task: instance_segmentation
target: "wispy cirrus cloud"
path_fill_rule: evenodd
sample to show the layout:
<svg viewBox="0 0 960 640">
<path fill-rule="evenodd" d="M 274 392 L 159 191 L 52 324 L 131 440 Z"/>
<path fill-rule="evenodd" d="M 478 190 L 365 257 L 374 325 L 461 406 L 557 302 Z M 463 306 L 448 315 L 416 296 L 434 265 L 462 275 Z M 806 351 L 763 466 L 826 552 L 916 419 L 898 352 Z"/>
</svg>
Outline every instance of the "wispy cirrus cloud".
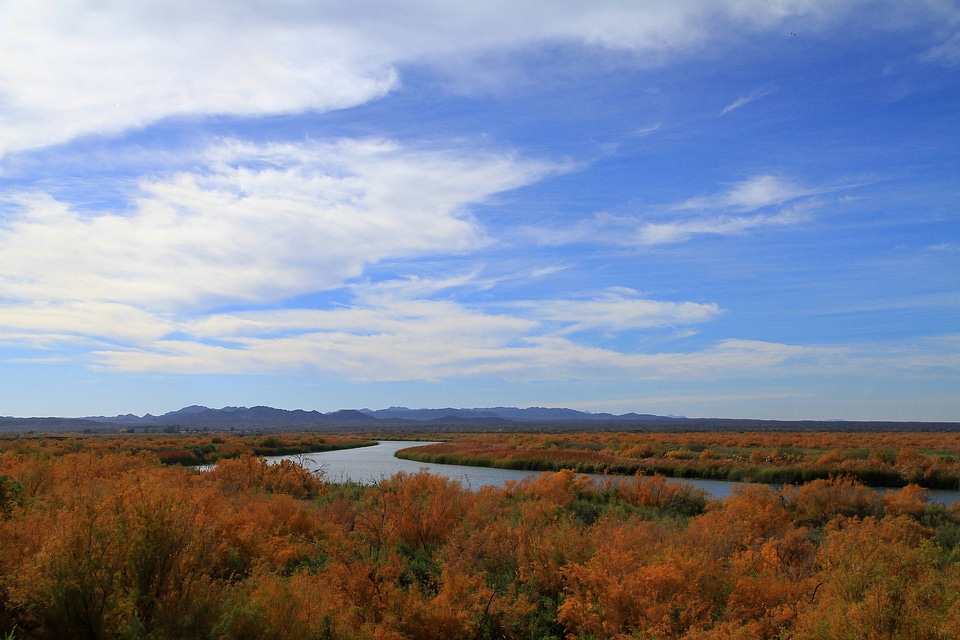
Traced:
<svg viewBox="0 0 960 640">
<path fill-rule="evenodd" d="M 729 209 L 737 211 L 752 211 L 766 207 L 784 204 L 789 201 L 804 197 L 823 193 L 826 189 L 803 187 L 788 179 L 768 174 L 760 174 L 731 185 L 728 189 L 712 195 L 694 197 L 672 207 L 673 210 L 680 211 L 719 209 Z"/>
<path fill-rule="evenodd" d="M 923 342 L 806 346 L 754 340 L 726 339 L 695 351 L 630 352 L 592 345 L 550 330 L 537 319 L 473 309 L 449 301 L 409 300 L 369 307 L 358 306 L 334 310 L 284 310 L 215 315 L 183 327 L 183 334 L 142 345 L 99 349 L 90 355 L 101 367 L 115 371 L 181 373 L 266 373 L 313 372 L 356 381 L 380 381 L 464 379 L 490 376 L 519 381 L 623 379 L 686 380 L 789 377 L 799 375 L 876 376 L 878 371 L 894 376 L 923 376 L 931 372 L 960 374 L 960 345 L 956 338 L 944 337 Z"/>
<path fill-rule="evenodd" d="M 222 313 L 160 314 L 125 304 L 6 305 L 0 312 L 0 342 L 42 349 L 59 341 L 83 345 L 90 366 L 114 372 L 268 374 L 296 372 L 329 375 L 356 381 L 444 380 L 491 376 L 518 381 L 633 379 L 688 380 L 786 377 L 811 374 L 860 375 L 884 371 L 891 375 L 924 375 L 931 371 L 960 373 L 960 338 L 948 336 L 920 341 L 809 346 L 727 338 L 696 350 L 632 351 L 598 346 L 580 338 L 580 332 L 598 330 L 614 334 L 709 323 L 723 313 L 716 304 L 662 301 L 644 298 L 630 290 L 612 290 L 603 295 L 521 301 L 509 304 L 469 305 L 434 296 L 474 285 L 470 274 L 435 281 L 414 278 L 353 286 L 351 304 L 321 308 L 280 308 Z"/>
<path fill-rule="evenodd" d="M 439 296 L 477 286 L 477 273 L 436 280 L 413 278 L 350 286 L 350 303 L 322 308 L 280 308 L 231 312 L 161 313 L 126 304 L 88 303 L 7 305 L 0 309 L 0 343 L 45 348 L 60 342 L 79 344 L 88 352 L 88 365 L 117 372 L 265 374 L 298 372 L 330 375 L 354 381 L 442 380 L 493 376 L 517 381 L 618 379 L 626 375 L 639 379 L 672 380 L 784 376 L 809 374 L 856 375 L 879 370 L 917 376 L 934 369 L 960 371 L 960 341 L 943 338 L 924 342 L 821 346 L 794 345 L 755 340 L 725 339 L 696 350 L 630 351 L 595 344 L 583 334 L 595 331 L 615 335 L 659 329 L 689 327 L 711 322 L 724 313 L 717 304 L 652 300 L 628 289 L 614 289 L 599 295 L 469 305 Z"/>
<path fill-rule="evenodd" d="M 602 212 L 567 227 L 546 229 L 525 228 L 523 234 L 544 245 L 559 245 L 584 242 L 646 247 L 683 242 L 699 235 L 736 235 L 760 228 L 793 226 L 809 220 L 815 204 L 812 197 L 839 189 L 835 187 L 805 187 L 785 178 L 766 174 L 761 174 L 733 184 L 723 191 L 707 196 L 692 197 L 677 204 L 650 208 L 642 215 L 612 215 Z"/>
<path fill-rule="evenodd" d="M 644 222 L 638 226 L 633 238 L 636 243 L 642 246 L 670 244 L 686 241 L 698 235 L 712 235 L 725 236 L 742 234 L 755 229 L 779 226 L 792 226 L 809 219 L 809 214 L 800 207 L 794 207 L 772 214 L 760 214 L 745 216 L 733 216 L 727 215 L 703 217 L 694 219 L 657 222 Z"/>
<path fill-rule="evenodd" d="M 607 291 L 603 294 L 581 299 L 557 299 L 517 302 L 513 306 L 524 309 L 526 315 L 547 323 L 558 325 L 560 335 L 592 330 L 616 333 L 625 331 L 658 327 L 676 327 L 693 325 L 711 321 L 723 312 L 716 303 L 675 302 L 653 300 L 640 297 L 636 291 L 621 288 Z"/>
<path fill-rule="evenodd" d="M 709 196 L 693 197 L 667 209 L 681 215 L 671 216 L 667 215 L 653 216 L 638 223 L 634 239 L 639 245 L 644 246 L 682 242 L 699 235 L 739 235 L 755 229 L 793 226 L 809 221 L 818 204 L 816 197 L 831 192 L 854 188 L 859 185 L 825 186 L 807 187 L 780 176 L 761 174 L 733 184 L 728 189 Z"/>
<path fill-rule="evenodd" d="M 778 366 L 796 355 L 806 353 L 806 348 L 772 344 L 721 344 L 715 348 L 697 353 L 626 354 L 615 350 L 589 346 L 559 337 L 531 337 L 518 344 L 476 344 L 469 332 L 459 331 L 456 343 L 445 342 L 443 333 L 430 341 L 412 340 L 407 335 L 391 334 L 361 335 L 354 333 L 312 333 L 269 339 L 251 338 L 232 346 L 180 340 L 160 341 L 148 349 L 102 350 L 93 354 L 104 367 L 117 371 L 182 373 L 319 372 L 358 381 L 438 380 L 493 376 L 525 381 L 575 379 L 591 380 L 628 374 L 649 379 L 754 375 Z"/>
<path fill-rule="evenodd" d="M 94 362 L 110 370 L 179 373 L 262 373 L 300 371 L 324 372 L 356 380 L 433 380 L 491 375 L 530 380 L 572 379 L 621 374 L 625 371 L 648 377 L 690 375 L 693 370 L 733 372 L 747 368 L 773 366 L 805 350 L 799 347 L 734 341 L 697 353 L 631 354 L 578 342 L 556 329 L 555 322 L 569 323 L 577 314 L 580 329 L 602 327 L 616 331 L 641 330 L 666 324 L 703 322 L 716 315 L 714 305 L 675 304 L 646 300 L 634 306 L 632 318 L 612 318 L 613 307 L 624 309 L 625 297 L 613 295 L 607 300 L 549 300 L 509 305 L 513 312 L 496 312 L 449 301 L 396 296 L 389 286 L 377 285 L 359 292 L 352 306 L 330 309 L 293 309 L 214 314 L 177 324 L 177 334 L 138 344 L 93 350 Z M 537 302 L 544 307 L 560 307 L 547 315 L 536 310 Z"/>
<path fill-rule="evenodd" d="M 947 40 L 932 47 L 921 56 L 921 60 L 931 63 L 938 64 L 948 67 L 960 65 L 960 33 L 955 33 Z"/>
<path fill-rule="evenodd" d="M 638 137 L 644 137 L 648 136 L 652 134 L 661 128 L 661 123 L 656 123 L 656 124 L 640 128 L 634 131 L 634 135 Z"/>
<path fill-rule="evenodd" d="M 740 96 L 734 101 L 723 108 L 719 114 L 721 116 L 725 115 L 728 113 L 741 108 L 771 93 L 773 90 L 765 89 L 758 89 L 745 96 Z"/>
</svg>

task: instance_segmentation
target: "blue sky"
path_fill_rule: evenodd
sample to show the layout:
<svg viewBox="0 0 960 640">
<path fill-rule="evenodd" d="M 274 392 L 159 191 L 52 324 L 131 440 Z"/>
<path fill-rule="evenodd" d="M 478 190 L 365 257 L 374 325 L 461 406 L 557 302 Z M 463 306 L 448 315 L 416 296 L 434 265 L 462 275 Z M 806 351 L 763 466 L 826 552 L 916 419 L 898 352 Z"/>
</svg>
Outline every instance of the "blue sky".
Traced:
<svg viewBox="0 0 960 640">
<path fill-rule="evenodd" d="M 170 411 L 191 404 L 319 409 L 409 407 L 562 406 L 594 411 L 779 419 L 960 420 L 960 7 L 954 2 L 759 1 L 535 2 L 72 2 L 51 4 L 12 0 L 0 8 L 0 415 L 90 415 Z"/>
</svg>

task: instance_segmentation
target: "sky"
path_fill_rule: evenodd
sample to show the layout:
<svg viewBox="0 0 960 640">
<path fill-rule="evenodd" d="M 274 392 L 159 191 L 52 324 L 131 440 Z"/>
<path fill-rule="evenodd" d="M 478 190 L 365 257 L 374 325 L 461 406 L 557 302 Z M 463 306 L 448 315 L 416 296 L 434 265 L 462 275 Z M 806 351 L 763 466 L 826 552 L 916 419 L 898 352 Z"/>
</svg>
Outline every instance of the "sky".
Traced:
<svg viewBox="0 0 960 640">
<path fill-rule="evenodd" d="M 161 413 L 192 404 L 334 411 L 343 408 L 545 406 L 604 412 L 741 418 L 960 421 L 960 4 L 947 0 L 726 0 L 406 2 L 355 0 L 56 1 L 9 0 L 0 5 L 0 416 L 72 416 Z"/>
</svg>

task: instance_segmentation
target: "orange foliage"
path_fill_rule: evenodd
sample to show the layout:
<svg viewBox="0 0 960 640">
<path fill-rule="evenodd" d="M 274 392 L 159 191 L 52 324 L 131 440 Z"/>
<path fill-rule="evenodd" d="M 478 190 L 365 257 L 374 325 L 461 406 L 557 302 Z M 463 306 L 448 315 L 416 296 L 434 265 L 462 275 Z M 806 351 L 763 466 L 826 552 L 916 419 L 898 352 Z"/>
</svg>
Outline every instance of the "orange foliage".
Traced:
<svg viewBox="0 0 960 640">
<path fill-rule="evenodd" d="M 838 519 L 828 527 L 828 534 L 817 555 L 817 578 L 819 587 L 797 622 L 797 637 L 868 638 L 928 638 L 945 637 L 937 630 L 944 610 L 957 601 L 956 591 L 948 588 L 938 570 L 936 550 L 929 540 L 930 531 L 903 517 L 877 519 L 869 517 L 863 520 Z"/>
<path fill-rule="evenodd" d="M 592 480 L 588 476 L 579 475 L 568 469 L 565 469 L 555 473 L 547 473 L 525 479 L 515 485 L 516 489 L 530 493 L 536 498 L 556 507 L 568 506 L 577 496 L 581 492 L 592 484 Z"/>
<path fill-rule="evenodd" d="M 669 482 L 664 475 L 643 476 L 639 474 L 619 482 L 616 486 L 619 496 L 628 503 L 635 506 L 643 506 L 664 509 L 680 500 L 706 500 L 706 492 L 688 483 L 680 482 Z"/>
<path fill-rule="evenodd" d="M 880 501 L 879 496 L 873 491 L 849 478 L 837 477 L 829 480 L 816 480 L 796 488 L 790 488 L 788 500 L 792 502 L 791 506 L 798 521 L 810 524 L 824 524 L 838 515 L 864 517 L 877 511 Z"/>
<path fill-rule="evenodd" d="M 960 626 L 960 509 L 931 505 L 918 485 L 881 496 L 844 476 L 818 480 L 797 487 L 741 486 L 727 500 L 707 502 L 695 488 L 657 476 L 600 482 L 567 470 L 476 492 L 428 473 L 400 474 L 368 486 L 328 484 L 291 462 L 274 465 L 250 455 L 224 461 L 208 473 L 160 464 L 153 452 L 118 450 L 119 444 L 32 441 L 0 447 L 0 474 L 6 503 L 0 511 L 0 637 L 31 638 L 510 638 L 684 638 L 689 639 L 956 638 Z M 793 455 L 787 436 L 737 435 L 764 445 L 765 460 Z M 624 453 L 622 434 L 601 434 L 592 442 Z M 530 450 L 549 441 L 526 435 L 514 443 Z M 709 446 L 721 457 L 725 435 Z M 898 465 L 914 459 L 901 451 Z M 667 451 L 683 448 L 679 436 Z"/>
<path fill-rule="evenodd" d="M 917 485 L 911 484 L 898 491 L 894 491 L 883 495 L 881 499 L 886 513 L 893 515 L 906 515 L 919 518 L 928 506 L 929 493 Z"/>
<path fill-rule="evenodd" d="M 847 475 L 876 486 L 902 486 L 911 482 L 932 488 L 960 489 L 960 434 L 942 431 L 872 432 L 791 432 L 727 433 L 720 432 L 660 433 L 568 433 L 559 437 L 554 434 L 488 434 L 460 438 L 449 442 L 411 448 L 400 452 L 399 456 L 426 462 L 473 464 L 535 470 L 559 470 L 568 468 L 578 472 L 623 474 L 654 473 L 676 476 L 782 483 L 792 483 L 838 475 Z"/>
</svg>

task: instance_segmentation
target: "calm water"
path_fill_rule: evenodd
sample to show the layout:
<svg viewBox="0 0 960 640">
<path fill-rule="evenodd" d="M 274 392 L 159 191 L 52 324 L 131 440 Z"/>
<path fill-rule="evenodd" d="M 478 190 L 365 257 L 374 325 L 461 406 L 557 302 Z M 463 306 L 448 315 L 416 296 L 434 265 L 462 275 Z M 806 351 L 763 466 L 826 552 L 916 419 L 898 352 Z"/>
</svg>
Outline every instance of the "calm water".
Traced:
<svg viewBox="0 0 960 640">
<path fill-rule="evenodd" d="M 531 472 L 467 466 L 423 463 L 395 458 L 394 453 L 401 449 L 436 443 L 419 441 L 381 441 L 375 446 L 307 454 L 302 455 L 304 465 L 311 470 L 323 470 L 326 481 L 371 483 L 385 476 L 390 476 L 398 472 L 415 473 L 425 468 L 432 473 L 458 481 L 473 490 L 485 486 L 501 486 L 508 480 L 520 480 L 532 474 Z M 266 458 L 270 462 L 283 458 Z"/>
<path fill-rule="evenodd" d="M 536 472 L 490 468 L 415 462 L 394 457 L 394 453 L 401 449 L 429 444 L 434 442 L 382 441 L 375 446 L 335 451 L 306 454 L 295 458 L 301 459 L 305 467 L 313 471 L 322 470 L 328 482 L 353 482 L 371 483 L 385 476 L 389 476 L 399 472 L 415 473 L 423 469 L 435 474 L 458 481 L 464 486 L 475 489 L 485 486 L 503 486 L 507 480 L 519 480 L 542 473 Z M 714 498 L 723 499 L 730 495 L 733 487 L 740 483 L 709 480 L 686 479 L 682 480 L 667 479 L 673 482 L 684 481 L 705 490 Z M 930 491 L 930 501 L 951 504 L 960 500 L 960 492 Z M 276 461 L 282 458 L 268 458 L 268 461 Z"/>
</svg>

